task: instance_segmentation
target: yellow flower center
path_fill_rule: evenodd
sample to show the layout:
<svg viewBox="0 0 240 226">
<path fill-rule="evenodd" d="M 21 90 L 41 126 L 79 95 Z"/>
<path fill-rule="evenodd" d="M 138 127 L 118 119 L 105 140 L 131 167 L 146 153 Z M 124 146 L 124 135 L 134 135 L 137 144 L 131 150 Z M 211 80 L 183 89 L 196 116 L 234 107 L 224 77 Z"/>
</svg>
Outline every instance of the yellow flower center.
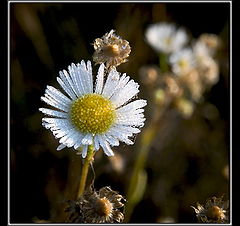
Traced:
<svg viewBox="0 0 240 226">
<path fill-rule="evenodd" d="M 172 38 L 170 37 L 168 37 L 164 40 L 166 45 L 169 46 L 172 44 Z"/>
<path fill-rule="evenodd" d="M 188 65 L 189 65 L 187 60 L 183 59 L 181 59 L 181 61 L 180 59 L 178 63 L 179 65 L 182 69 L 184 69 L 188 67 Z"/>
<path fill-rule="evenodd" d="M 100 134 L 106 132 L 110 127 L 113 123 L 116 117 L 116 113 L 114 107 L 109 99 L 107 99 L 102 96 L 98 94 L 87 94 L 83 96 L 74 101 L 71 108 L 70 113 L 71 120 L 74 126 L 82 132 L 85 133 Z"/>
</svg>

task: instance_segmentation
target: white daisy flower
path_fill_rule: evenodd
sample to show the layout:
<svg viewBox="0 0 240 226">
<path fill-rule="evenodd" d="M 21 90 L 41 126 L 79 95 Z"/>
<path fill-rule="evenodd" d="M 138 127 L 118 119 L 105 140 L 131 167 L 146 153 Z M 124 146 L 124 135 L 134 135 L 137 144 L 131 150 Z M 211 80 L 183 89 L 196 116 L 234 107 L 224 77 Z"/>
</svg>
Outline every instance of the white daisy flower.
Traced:
<svg viewBox="0 0 240 226">
<path fill-rule="evenodd" d="M 168 54 L 178 50 L 181 49 L 188 40 L 187 34 L 186 34 L 185 30 L 181 28 L 177 29 L 174 24 L 162 23 L 156 23 L 158 24 L 153 24 L 148 27 L 146 31 L 146 38 L 148 42 L 156 51 L 161 52 Z"/>
<path fill-rule="evenodd" d="M 110 146 L 119 146 L 119 140 L 129 145 L 134 144 L 129 138 L 140 132 L 139 128 L 143 126 L 145 120 L 143 107 L 147 104 L 146 101 L 141 99 L 130 102 L 131 99 L 136 96 L 139 91 L 139 85 L 131 79 L 125 73 L 121 75 L 113 68 L 108 74 L 105 82 L 104 64 L 101 64 L 98 70 L 95 88 L 93 84 L 92 68 L 90 60 L 86 63 L 82 60 L 81 63 L 76 65 L 72 63 L 68 68 L 68 73 L 66 70 L 60 71 L 57 81 L 66 93 L 66 95 L 57 89 L 51 86 L 47 86 L 45 93 L 41 98 L 45 103 L 57 109 L 56 110 L 41 108 L 39 110 L 50 117 L 43 117 L 42 124 L 46 129 L 50 129 L 55 137 L 59 139 L 60 144 L 56 150 L 60 150 L 66 147 L 74 147 L 77 151 L 81 146 L 82 150 L 82 157 L 85 158 L 87 154 L 88 146 L 92 144 L 97 152 L 101 146 L 106 155 L 113 156 L 114 154 Z"/>
<path fill-rule="evenodd" d="M 191 71 L 191 69 L 193 69 L 195 62 L 194 56 L 191 48 L 186 48 L 181 50 L 180 50 L 170 55 L 169 60 L 169 61 L 172 66 L 172 71 L 177 75 L 183 75 Z"/>
</svg>

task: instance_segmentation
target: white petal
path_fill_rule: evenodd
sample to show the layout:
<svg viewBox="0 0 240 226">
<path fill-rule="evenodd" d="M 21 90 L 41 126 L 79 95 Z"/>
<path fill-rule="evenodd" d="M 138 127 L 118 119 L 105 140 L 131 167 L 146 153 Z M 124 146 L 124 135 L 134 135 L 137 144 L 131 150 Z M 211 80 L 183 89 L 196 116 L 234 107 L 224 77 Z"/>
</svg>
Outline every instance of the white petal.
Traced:
<svg viewBox="0 0 240 226">
<path fill-rule="evenodd" d="M 58 98 L 54 98 L 49 92 L 50 91 L 46 89 L 46 91 L 44 95 L 44 96 L 50 100 L 51 101 L 61 106 L 66 109 L 69 109 L 70 104 L 65 102 L 66 101 L 63 101 Z"/>
<path fill-rule="evenodd" d="M 89 72 L 90 71 L 87 71 L 85 63 L 82 60 L 81 64 L 77 64 L 77 68 L 79 75 L 79 80 L 81 80 L 83 88 L 84 88 L 85 94 L 90 93 L 94 92 L 93 91 L 92 73 L 91 75 Z"/>
<path fill-rule="evenodd" d="M 64 136 L 68 133 L 68 130 L 63 130 L 59 129 L 54 131 L 53 132 L 53 136 L 54 134 L 55 138 L 59 138 L 58 139 Z"/>
<path fill-rule="evenodd" d="M 117 125 L 117 123 L 114 127 L 117 129 L 115 130 L 119 130 L 123 132 L 124 133 L 129 133 L 134 134 L 132 133 L 136 134 L 141 132 L 141 130 L 137 128 L 129 126 Z"/>
<path fill-rule="evenodd" d="M 75 129 L 67 119 L 48 118 L 43 118 L 42 120 L 42 124 L 45 128 L 50 129 L 55 137 L 56 138 L 62 138 L 65 140 L 61 140 L 60 143 L 64 143 L 64 142 L 69 136 L 69 134 L 76 133 L 81 133 Z"/>
<path fill-rule="evenodd" d="M 72 131 L 68 131 L 68 133 L 59 140 L 59 143 L 64 143 L 62 144 L 68 145 L 68 143 L 72 143 L 73 141 L 74 136 L 76 135 L 76 131 L 74 130 L 70 130 Z"/>
<path fill-rule="evenodd" d="M 132 120 L 137 120 L 143 118 L 144 118 L 144 114 L 141 113 L 137 114 L 131 114 L 131 112 L 124 112 L 126 113 L 122 113 L 118 114 L 120 113 L 117 114 L 116 123 L 127 121 Z"/>
<path fill-rule="evenodd" d="M 60 77 L 57 77 L 57 80 L 60 85 L 64 90 L 71 98 L 73 100 L 75 100 L 77 98 L 72 89 L 70 85 L 65 77 L 65 74 L 64 76 L 63 72 L 60 71 L 59 73 Z"/>
<path fill-rule="evenodd" d="M 93 81 L 92 70 L 91 61 L 88 60 L 87 63 L 87 69 L 89 78 L 90 92 L 91 93 L 93 93 Z"/>
<path fill-rule="evenodd" d="M 136 83 L 132 80 L 131 79 L 123 89 L 122 89 L 117 93 L 116 93 L 110 98 L 112 102 L 113 102 L 116 107 L 118 107 L 122 105 L 128 101 L 136 95 L 139 91 L 139 87 L 138 83 Z"/>
<path fill-rule="evenodd" d="M 88 149 L 88 145 L 84 145 L 82 151 L 82 158 L 86 158 Z"/>
<path fill-rule="evenodd" d="M 54 124 L 50 124 L 48 123 L 42 122 L 42 126 L 46 128 L 46 129 L 50 129 L 53 125 Z"/>
<path fill-rule="evenodd" d="M 78 140 L 79 134 L 79 132 L 75 130 L 75 132 L 70 134 L 68 138 L 65 142 L 67 145 L 67 147 L 71 147 L 75 145 Z"/>
<path fill-rule="evenodd" d="M 69 73 L 72 79 L 74 84 L 75 84 L 75 89 L 77 96 L 80 96 L 84 94 L 84 91 L 83 91 L 80 83 L 78 79 L 78 74 L 76 65 L 73 62 L 70 67 L 69 65 L 68 67 Z"/>
<path fill-rule="evenodd" d="M 125 130 L 125 132 L 120 126 L 122 125 L 117 125 L 119 126 L 115 126 L 109 129 L 108 134 L 110 133 L 117 134 L 121 134 L 121 135 L 126 137 L 134 135 L 132 134 L 134 133 Z"/>
<path fill-rule="evenodd" d="M 66 80 L 67 78 L 68 83 L 71 87 L 71 88 L 76 96 L 78 96 L 77 91 L 77 87 L 76 83 L 73 82 L 73 77 L 72 79 L 71 74 L 70 76 L 66 70 L 63 70 L 63 72 L 65 76 Z"/>
<path fill-rule="evenodd" d="M 100 144 L 103 149 L 104 153 L 108 156 L 114 156 L 114 154 L 107 141 L 102 138 L 103 137 L 99 135 L 98 137 Z"/>
<path fill-rule="evenodd" d="M 119 79 L 119 73 L 115 70 L 111 70 L 108 76 L 105 84 L 103 90 L 102 95 L 108 98 L 110 98 L 113 94 L 118 83 Z"/>
<path fill-rule="evenodd" d="M 66 147 L 66 145 L 62 144 L 61 144 L 57 147 L 57 151 L 59 151 Z"/>
<path fill-rule="evenodd" d="M 119 120 L 115 123 L 120 125 L 131 126 L 141 127 L 145 124 L 143 123 L 146 119 L 143 117 L 140 118 L 136 118 L 123 120 Z"/>
<path fill-rule="evenodd" d="M 48 94 L 57 101 L 61 103 L 63 103 L 68 106 L 70 104 L 71 104 L 72 101 L 62 93 L 58 90 L 55 88 L 51 86 L 47 86 L 47 88 L 45 92 Z"/>
<path fill-rule="evenodd" d="M 95 135 L 94 138 L 94 146 L 96 151 L 98 151 L 100 147 L 99 144 L 99 142 L 98 135 Z"/>
<path fill-rule="evenodd" d="M 63 112 L 53 110 L 45 108 L 39 108 L 39 112 L 40 111 L 45 114 L 47 115 L 59 117 L 63 118 L 67 118 L 68 116 L 68 114 Z"/>
<path fill-rule="evenodd" d="M 86 134 L 82 140 L 82 144 L 85 145 L 91 145 L 93 143 L 93 139 L 92 134 L 87 134 L 87 136 Z"/>
<path fill-rule="evenodd" d="M 117 109 L 118 114 L 119 113 L 126 112 L 130 112 L 137 109 L 141 108 L 147 105 L 147 101 L 146 100 L 138 99 L 140 100 L 136 100 L 130 103 L 129 103 L 126 105 Z"/>
<path fill-rule="evenodd" d="M 85 84 L 84 79 L 85 75 L 84 70 L 80 70 L 79 67 L 79 66 L 74 65 L 72 66 L 75 72 L 76 76 L 76 82 L 79 89 L 79 90 L 82 94 L 83 95 L 88 93 L 88 90 Z M 78 63 L 77 65 L 79 65 Z"/>
<path fill-rule="evenodd" d="M 123 142 L 124 142 L 129 145 L 131 145 L 134 143 L 129 139 L 128 139 L 127 135 L 122 133 L 122 132 L 111 130 L 110 130 L 105 134 L 108 136 L 112 136 Z"/>
<path fill-rule="evenodd" d="M 101 64 L 98 70 L 96 81 L 95 93 L 100 94 L 102 93 L 102 91 L 104 80 L 104 66 L 105 68 L 104 64 Z"/>
<path fill-rule="evenodd" d="M 122 137 L 121 140 L 122 141 L 128 145 L 132 145 L 135 143 L 129 139 L 125 137 Z"/>
<path fill-rule="evenodd" d="M 183 46 L 188 40 L 187 34 L 186 34 L 185 30 L 184 30 L 180 28 L 179 28 L 176 33 L 175 36 L 173 44 L 174 45 L 174 49 L 177 50 L 178 50 L 183 47 Z"/>
<path fill-rule="evenodd" d="M 120 78 L 116 87 L 115 88 L 114 92 L 112 96 L 117 95 L 123 88 L 124 87 L 125 87 L 129 80 L 131 78 L 125 74 L 127 73 L 124 73 Z"/>
<path fill-rule="evenodd" d="M 87 63 L 87 71 L 91 74 L 92 74 L 92 70 L 91 61 L 88 60 Z"/>
<path fill-rule="evenodd" d="M 105 136 L 108 143 L 112 146 L 119 146 L 119 140 L 116 138 L 112 136 L 108 135 Z"/>
<path fill-rule="evenodd" d="M 79 133 L 78 136 L 77 138 L 76 136 L 76 141 L 74 145 L 74 149 L 78 150 L 77 149 L 81 146 L 82 146 L 82 143 L 83 135 Z"/>
<path fill-rule="evenodd" d="M 68 112 L 69 109 L 65 106 L 61 104 L 60 104 L 54 100 L 50 97 L 49 96 L 45 97 L 47 96 L 43 97 L 42 95 L 41 100 L 43 101 L 49 105 L 56 108 L 66 112 Z"/>
<path fill-rule="evenodd" d="M 53 133 L 56 138 L 60 138 L 61 137 L 59 134 L 60 137 L 56 137 L 59 136 L 56 134 L 60 133 L 60 131 L 67 133 L 69 133 L 67 132 L 75 129 L 72 125 L 68 120 L 64 121 L 57 121 L 49 122 L 43 121 L 43 123 L 45 123 Z"/>
<path fill-rule="evenodd" d="M 67 124 L 70 122 L 66 119 L 52 118 L 42 118 L 43 123 L 44 122 L 58 124 Z"/>
</svg>

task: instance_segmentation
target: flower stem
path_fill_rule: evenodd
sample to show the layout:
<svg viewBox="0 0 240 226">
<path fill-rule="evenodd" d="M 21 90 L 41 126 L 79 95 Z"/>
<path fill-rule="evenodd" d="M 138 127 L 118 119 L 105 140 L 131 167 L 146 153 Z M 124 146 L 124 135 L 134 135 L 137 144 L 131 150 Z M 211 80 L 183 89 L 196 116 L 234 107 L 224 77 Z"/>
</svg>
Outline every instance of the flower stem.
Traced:
<svg viewBox="0 0 240 226">
<path fill-rule="evenodd" d="M 88 173 L 88 170 L 91 163 L 93 162 L 94 158 L 93 158 L 95 153 L 93 145 L 89 145 L 88 148 L 87 156 L 86 157 L 84 161 L 83 167 L 82 168 L 81 177 L 80 181 L 79 188 L 78 192 L 77 197 L 78 198 L 82 195 L 85 189 L 86 182 Z"/>
<path fill-rule="evenodd" d="M 169 71 L 168 59 L 168 55 L 161 53 L 159 56 L 159 62 L 160 70 L 163 72 L 161 73 L 165 73 Z"/>
<path fill-rule="evenodd" d="M 133 171 L 129 182 L 127 194 L 127 198 L 128 202 L 126 206 L 125 222 L 129 222 L 132 213 L 134 208 L 137 204 L 142 198 L 144 194 L 147 180 L 147 175 L 145 169 L 145 163 L 146 163 L 149 151 L 159 129 L 160 120 L 161 120 L 164 114 L 168 109 L 170 101 L 165 103 L 165 104 L 161 109 L 157 107 L 154 112 L 152 118 L 152 119 L 148 126 L 142 131 L 141 136 L 138 155 L 137 154 L 136 159 L 133 167 Z"/>
</svg>

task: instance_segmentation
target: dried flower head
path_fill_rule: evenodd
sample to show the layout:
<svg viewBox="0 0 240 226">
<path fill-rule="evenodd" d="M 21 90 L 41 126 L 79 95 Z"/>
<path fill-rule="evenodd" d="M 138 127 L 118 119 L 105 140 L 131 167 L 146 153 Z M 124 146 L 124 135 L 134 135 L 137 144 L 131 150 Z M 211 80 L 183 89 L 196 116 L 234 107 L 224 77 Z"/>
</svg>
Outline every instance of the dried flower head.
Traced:
<svg viewBox="0 0 240 226">
<path fill-rule="evenodd" d="M 193 209 L 195 210 L 196 214 L 197 217 L 200 222 L 209 223 L 228 223 L 229 220 L 228 215 L 228 209 L 229 205 L 228 201 L 223 201 L 223 196 L 219 198 L 213 197 L 207 200 L 207 201 L 204 207 L 198 203 L 197 204 L 197 208 L 196 208 L 192 206 Z"/>
<path fill-rule="evenodd" d="M 93 55 L 93 59 L 96 64 L 106 63 L 106 68 L 116 67 L 121 64 L 126 62 L 129 55 L 131 51 L 131 48 L 128 41 L 127 40 L 123 40 L 121 37 L 114 34 L 115 30 L 111 30 L 110 32 L 105 34 L 102 38 L 99 38 L 95 39 L 94 43 L 93 43 L 95 51 Z"/>
<path fill-rule="evenodd" d="M 197 102 L 198 101 L 201 99 L 204 89 L 201 79 L 199 71 L 197 69 L 193 69 L 184 75 L 180 77 L 180 79 L 182 83 L 186 88 L 188 90 L 189 94 L 193 100 Z"/>
<path fill-rule="evenodd" d="M 69 201 L 69 204 L 65 211 L 69 213 L 69 222 L 80 223 L 119 223 L 123 221 L 124 217 L 123 213 L 121 211 L 125 205 L 121 202 L 126 200 L 117 192 L 112 190 L 110 187 L 107 186 L 102 188 L 98 191 L 93 190 L 92 188 L 88 188 L 78 200 L 74 201 Z"/>
<path fill-rule="evenodd" d="M 169 75 L 165 75 L 163 78 L 163 82 L 165 86 L 165 89 L 168 95 L 170 95 L 172 97 L 178 97 L 182 95 L 183 94 L 183 90 L 181 84 L 179 82 L 179 78 L 175 76 L 172 76 L 170 73 Z"/>
<path fill-rule="evenodd" d="M 206 45 L 209 50 L 212 54 L 214 54 L 216 50 L 220 47 L 221 43 L 221 41 L 219 37 L 217 36 L 218 35 L 205 33 L 203 34 L 199 37 L 199 41 Z"/>
<path fill-rule="evenodd" d="M 160 68 L 154 65 L 146 65 L 148 66 L 143 66 L 139 69 L 139 73 L 140 77 L 142 83 L 146 85 L 156 85 L 158 79 L 160 75 Z"/>
<path fill-rule="evenodd" d="M 212 85 L 218 82 L 219 78 L 219 67 L 217 63 L 213 58 L 209 57 L 208 58 L 204 58 L 204 60 L 198 65 L 198 69 L 203 80 L 204 84 L 208 85 Z"/>
</svg>

